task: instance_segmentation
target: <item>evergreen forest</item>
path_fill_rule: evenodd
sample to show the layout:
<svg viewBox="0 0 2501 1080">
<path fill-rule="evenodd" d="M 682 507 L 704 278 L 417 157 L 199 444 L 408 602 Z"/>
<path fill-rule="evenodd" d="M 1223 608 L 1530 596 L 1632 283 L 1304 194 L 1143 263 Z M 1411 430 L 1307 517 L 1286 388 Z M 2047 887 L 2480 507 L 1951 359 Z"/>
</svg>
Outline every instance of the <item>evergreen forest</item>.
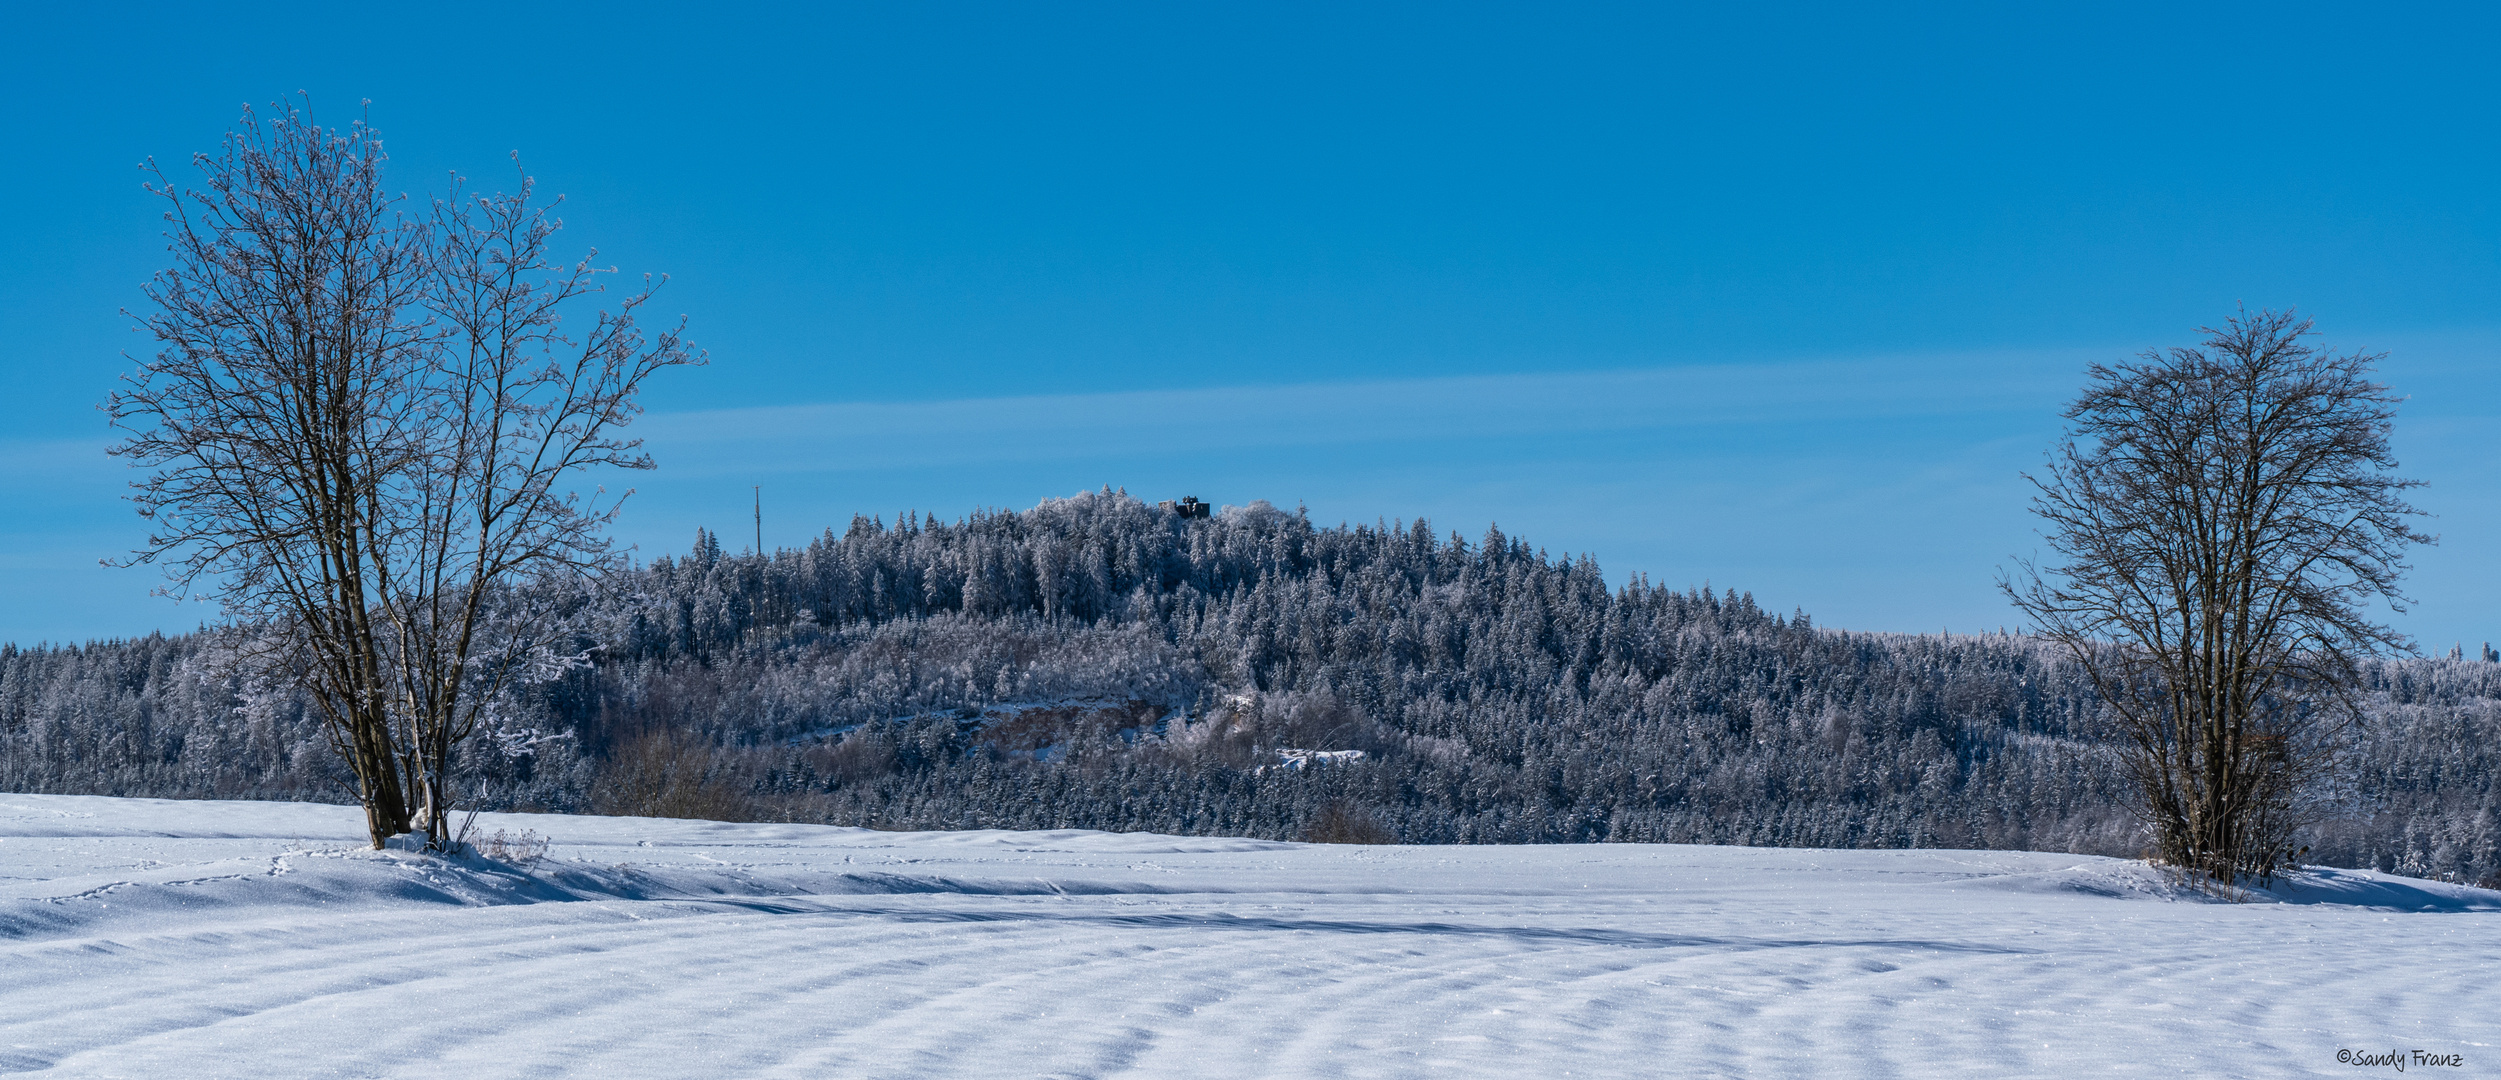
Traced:
<svg viewBox="0 0 2501 1080">
<path fill-rule="evenodd" d="M 2134 856 L 2146 846 L 2090 685 L 2050 646 L 2021 635 L 1866 634 L 1817 627 L 1804 612 L 1768 613 L 1747 594 L 1608 583 L 1588 558 L 1555 557 L 1493 529 L 1473 542 L 1419 522 L 1326 528 L 1262 502 L 1196 518 L 1108 490 L 959 520 L 860 518 L 800 549 L 736 555 L 701 533 L 690 551 L 595 579 L 534 582 L 503 598 L 501 618 L 558 619 L 570 637 L 461 749 L 466 808 L 817 822 L 891 829 L 1086 828 L 1344 842 L 1465 843 L 1659 842 L 1789 846 L 2014 848 Z M 175 637 L 0 649 L 0 791 L 354 802 L 352 783 L 303 695 L 255 670 L 253 628 L 224 626 Z M 2371 662 L 2362 719 L 2337 730 L 2338 769 L 2310 798 L 2306 861 L 2486 884 L 2501 882 L 2501 798 L 2492 781 L 2501 722 L 2501 663 L 2451 655 Z"/>
</svg>

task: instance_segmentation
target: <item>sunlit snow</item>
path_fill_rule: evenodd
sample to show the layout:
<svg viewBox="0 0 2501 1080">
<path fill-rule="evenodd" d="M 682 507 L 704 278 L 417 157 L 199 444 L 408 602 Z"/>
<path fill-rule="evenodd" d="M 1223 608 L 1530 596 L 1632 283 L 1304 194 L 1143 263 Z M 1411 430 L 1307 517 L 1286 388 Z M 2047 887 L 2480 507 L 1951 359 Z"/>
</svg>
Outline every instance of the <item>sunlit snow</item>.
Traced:
<svg viewBox="0 0 2501 1080">
<path fill-rule="evenodd" d="M 2342 1053 L 2460 1055 L 2464 1068 L 2406 1071 L 2489 1076 L 2501 1063 L 2501 894 L 2367 873 L 2317 870 L 2236 903 L 2181 888 L 2142 864 L 2058 854 L 1957 851 L 1844 851 L 1669 846 L 1361 847 L 1075 831 L 918 833 L 621 818 L 485 815 L 476 828 L 551 836 L 549 855 L 529 868 L 362 848 L 352 807 L 0 794 L 0 1072 L 129 1077 L 538 1076 L 1040 1077 L 2339 1075 L 2393 1073 L 2391 1066 L 2338 1064 Z"/>
</svg>

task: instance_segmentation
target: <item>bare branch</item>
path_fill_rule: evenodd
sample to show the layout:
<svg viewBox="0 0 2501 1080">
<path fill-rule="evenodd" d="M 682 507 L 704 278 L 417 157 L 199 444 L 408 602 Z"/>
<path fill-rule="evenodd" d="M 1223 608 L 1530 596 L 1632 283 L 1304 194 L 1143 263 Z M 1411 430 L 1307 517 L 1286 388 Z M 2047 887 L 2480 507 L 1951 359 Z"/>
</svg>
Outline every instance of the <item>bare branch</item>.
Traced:
<svg viewBox="0 0 2501 1080">
<path fill-rule="evenodd" d="M 2431 539 L 2413 529 L 2404 493 L 2420 483 L 2394 477 L 2388 438 L 2399 399 L 2369 377 L 2377 354 L 2330 354 L 2305 344 L 2311 325 L 2288 312 L 2257 312 L 2204 329 L 2201 347 L 2147 352 L 2134 363 L 2090 368 L 2086 389 L 2064 413 L 2070 430 L 2040 476 L 2027 475 L 2052 559 L 2045 567 L 2023 559 L 2000 587 L 2045 636 L 2064 644 L 2085 668 L 2125 735 L 2145 814 L 2167 859 L 2224 878 L 2243 873 L 2271 874 L 2285 858 L 2301 790 L 2331 764 L 2328 733 L 2354 713 L 2353 690 L 2361 657 L 2412 648 L 2406 637 L 2369 614 L 2377 603 L 2404 610 L 2398 586 L 2408 547 Z"/>
<path fill-rule="evenodd" d="M 217 153 L 195 156 L 200 188 L 183 188 L 151 162 L 149 190 L 164 200 L 171 266 L 150 281 L 143 324 L 159 343 L 106 406 L 126 438 L 112 450 L 148 472 L 131 494 L 151 536 L 127 561 L 162 565 L 170 592 L 218 598 L 230 615 L 268 628 L 278 643 L 259 655 L 307 685 L 357 777 L 375 844 L 419 821 L 439 844 L 450 799 L 450 749 L 524 672 L 546 669 L 548 636 L 503 631 L 481 652 L 480 619 L 499 589 L 536 575 L 601 572 L 616 561 L 601 529 L 617 512 L 560 489 L 565 476 L 590 467 L 650 468 L 637 442 L 621 437 L 643 380 L 662 368 L 702 362 L 676 328 L 651 336 L 635 320 L 652 287 L 592 316 L 580 342 L 563 336 L 564 313 L 599 293 L 591 263 L 556 264 L 546 252 L 558 224 L 531 203 L 527 176 L 513 195 L 472 196 L 458 183 L 415 218 L 381 187 L 382 142 L 366 122 L 324 130 L 302 108 L 281 106 L 270 120 L 248 110 Z"/>
</svg>

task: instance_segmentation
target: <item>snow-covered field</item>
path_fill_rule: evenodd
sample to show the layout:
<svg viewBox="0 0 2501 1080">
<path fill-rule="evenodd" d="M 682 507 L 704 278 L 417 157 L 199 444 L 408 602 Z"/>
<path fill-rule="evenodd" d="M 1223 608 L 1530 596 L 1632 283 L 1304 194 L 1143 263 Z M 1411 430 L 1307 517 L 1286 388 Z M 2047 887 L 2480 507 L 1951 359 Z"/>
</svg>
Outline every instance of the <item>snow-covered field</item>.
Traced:
<svg viewBox="0 0 2501 1080">
<path fill-rule="evenodd" d="M 2133 863 L 2065 855 L 1952 851 L 1832 851 L 1659 846 L 1349 847 L 1093 832 L 910 833 L 640 819 L 487 815 L 477 828 L 551 835 L 549 857 L 528 869 L 361 848 L 356 811 L 324 806 L 0 795 L 0 1072 L 129 1077 L 583 1076 L 998 1077 L 2349 1075 L 2397 1072 L 2339 1055 L 2405 1053 L 2407 1074 L 2501 1074 L 2501 894 L 2363 873 L 2317 870 L 2249 903 L 2215 902 Z M 2410 1057 L 2416 1051 L 2463 1061 L 2446 1069 Z"/>
</svg>

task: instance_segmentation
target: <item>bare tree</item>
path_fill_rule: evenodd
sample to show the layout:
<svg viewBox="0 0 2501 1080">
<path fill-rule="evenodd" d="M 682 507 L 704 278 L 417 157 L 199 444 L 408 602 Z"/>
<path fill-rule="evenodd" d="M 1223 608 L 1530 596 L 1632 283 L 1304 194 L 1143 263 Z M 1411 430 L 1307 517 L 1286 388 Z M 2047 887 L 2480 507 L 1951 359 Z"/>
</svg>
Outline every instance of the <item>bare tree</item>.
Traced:
<svg viewBox="0 0 2501 1080">
<path fill-rule="evenodd" d="M 382 142 L 366 123 L 326 131 L 293 107 L 271 122 L 248 110 L 219 153 L 195 156 L 205 189 L 180 189 L 151 161 L 151 191 L 166 199 L 173 266 L 152 279 L 144 325 L 161 345 L 106 406 L 128 438 L 113 451 L 151 470 L 133 496 L 152 533 L 131 561 L 166 565 L 171 593 L 205 595 L 268 633 L 259 661 L 303 680 L 355 778 L 375 845 L 420 822 L 442 843 L 451 749 L 524 671 L 545 666 L 547 635 L 516 619 L 482 635 L 487 607 L 529 574 L 599 570 L 613 557 L 597 532 L 615 513 L 558 489 L 564 476 L 589 466 L 649 467 L 633 442 L 616 438 L 643 378 L 663 367 L 696 362 L 676 329 L 649 339 L 634 324 L 652 283 L 574 340 L 560 334 L 561 312 L 595 290 L 588 262 L 555 268 L 544 255 L 556 223 L 530 206 L 527 178 L 515 196 L 474 197 L 455 189 L 423 219 L 406 216 L 381 186 Z"/>
<path fill-rule="evenodd" d="M 2332 734 L 2356 713 L 2357 659 L 2387 651 L 2410 651 L 2410 641 L 2370 613 L 2379 603 L 2403 611 L 2398 582 L 2407 546 L 2431 540 L 2412 529 L 2404 492 L 2420 483 L 2394 477 L 2388 439 L 2398 399 L 2369 377 L 2379 354 L 2324 352 L 2305 343 L 2312 325 L 2288 312 L 2241 313 L 2206 334 L 2200 347 L 2146 352 L 2137 362 L 2090 368 L 2087 388 L 2065 411 L 2069 433 L 2033 484 L 2051 563 L 2024 561 L 1999 583 L 2009 598 L 2080 663 L 2118 723 L 2125 758 L 2162 860 L 2229 882 L 2241 874 L 2272 875 L 2288 860 L 2306 786 L 2333 764 Z"/>
<path fill-rule="evenodd" d="M 660 283 L 650 278 L 614 312 L 598 310 L 580 339 L 563 335 L 564 312 L 599 291 L 589 258 L 564 266 L 549 261 L 547 243 L 561 224 L 531 205 L 532 181 L 520 174 L 514 194 L 468 195 L 458 182 L 434 207 L 427 305 L 447 329 L 423 369 L 421 411 L 427 425 L 425 468 L 394 489 L 383 606 L 390 613 L 399 710 L 405 724 L 408 772 L 424 829 L 440 844 L 452 799 L 452 750 L 513 687 L 558 659 L 548 651 L 563 626 L 546 611 L 511 612 L 489 624 L 490 605 L 518 599 L 504 586 L 530 577 L 606 570 L 620 559 L 601 532 L 622 504 L 587 502 L 557 486 L 564 477 L 594 467 L 649 469 L 653 462 L 618 432 L 639 410 L 633 399 L 643 381 L 661 368 L 699 362 L 682 339 L 683 324 L 649 338 L 634 317 Z"/>
<path fill-rule="evenodd" d="M 157 471 L 136 486 L 134 501 L 153 529 L 136 562 L 165 561 L 173 592 L 206 588 L 231 614 L 273 630 L 264 658 L 293 667 L 330 722 L 326 729 L 353 772 L 376 839 L 406 830 L 408 815 L 391 735 L 375 602 L 384 591 L 372 561 L 381 492 L 419 456 L 412 384 L 430 335 L 412 310 L 422 299 L 426 254 L 380 185 L 381 143 L 361 122 L 345 133 L 323 132 L 291 110 L 273 124 L 248 111 L 216 155 L 196 155 L 207 189 L 179 190 L 151 161 L 152 191 L 165 199 L 173 264 L 146 288 L 155 309 L 143 321 L 163 347 L 107 405 L 115 421 L 132 435 L 113 451 Z"/>
</svg>

